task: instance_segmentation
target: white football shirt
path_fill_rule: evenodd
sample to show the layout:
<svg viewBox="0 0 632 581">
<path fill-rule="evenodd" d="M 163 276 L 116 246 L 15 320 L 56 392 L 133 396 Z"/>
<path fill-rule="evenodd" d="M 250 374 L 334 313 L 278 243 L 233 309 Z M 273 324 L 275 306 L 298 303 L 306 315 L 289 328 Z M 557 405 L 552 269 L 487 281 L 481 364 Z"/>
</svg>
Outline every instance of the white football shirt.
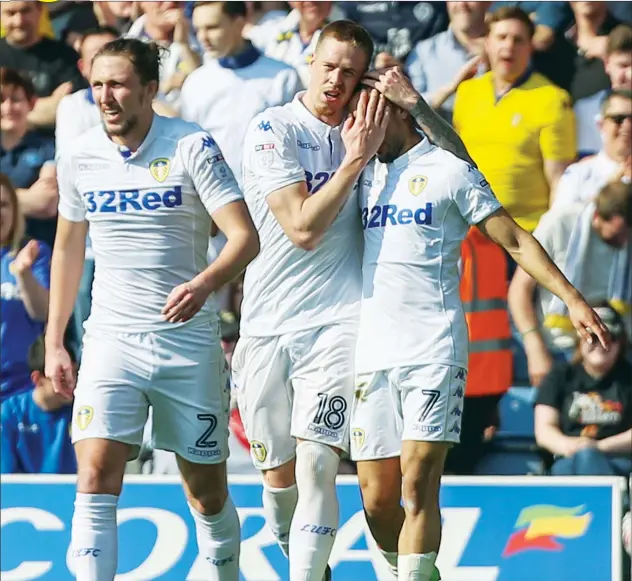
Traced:
<svg viewBox="0 0 632 581">
<path fill-rule="evenodd" d="M 332 127 L 315 118 L 307 109 L 301 100 L 304 93 L 299 93 L 291 103 L 270 109 L 254 118 L 249 127 L 245 140 L 243 185 L 245 199 L 260 236 L 261 252 L 246 269 L 242 310 L 241 333 L 247 336 L 271 336 L 314 328 L 358 316 L 361 293 L 361 233 L 356 196 L 352 194 L 318 246 L 309 252 L 292 245 L 265 200 L 269 194 L 294 183 L 306 181 L 310 195 L 316 195 L 338 168 L 345 154 L 339 127 Z"/>
<path fill-rule="evenodd" d="M 425 139 L 389 165 L 375 162 L 366 169 L 361 180 L 359 197 L 364 233 L 363 290 L 359 337 L 356 355 L 356 370 L 360 373 L 431 363 L 468 367 L 468 333 L 460 296 L 458 263 L 461 255 L 461 246 L 470 226 L 478 223 L 501 207 L 482 174 L 450 153 L 435 146 Z"/>
<path fill-rule="evenodd" d="M 88 220 L 95 258 L 92 309 L 85 329 L 133 333 L 157 331 L 217 320 L 213 296 L 190 322 L 175 324 L 164 321 L 160 312 L 173 288 L 192 279 L 206 268 L 211 214 L 229 203 L 242 199 L 238 186 L 218 147 L 209 134 L 193 123 L 155 115 L 150 131 L 136 153 L 122 149 L 110 140 L 101 126 L 95 127 L 76 140 L 61 155 L 58 166 L 59 214 L 70 221 Z"/>
<path fill-rule="evenodd" d="M 212 134 L 220 147 L 235 177 L 240 181 L 242 173 L 242 159 L 245 135 L 250 121 L 259 113 L 271 107 L 285 104 L 290 101 L 301 88 L 298 75 L 294 69 L 286 64 L 261 55 L 253 64 L 239 68 L 225 68 L 215 59 L 211 59 L 190 74 L 184 84 L 180 97 L 180 110 L 183 118 L 197 123 Z"/>
<path fill-rule="evenodd" d="M 601 189 L 614 178 L 619 170 L 619 165 L 601 150 L 597 155 L 585 158 L 580 161 L 570 165 L 565 171 L 559 180 L 554 195 L 552 207 L 557 207 L 579 203 L 585 203 L 594 199 Z"/>
</svg>

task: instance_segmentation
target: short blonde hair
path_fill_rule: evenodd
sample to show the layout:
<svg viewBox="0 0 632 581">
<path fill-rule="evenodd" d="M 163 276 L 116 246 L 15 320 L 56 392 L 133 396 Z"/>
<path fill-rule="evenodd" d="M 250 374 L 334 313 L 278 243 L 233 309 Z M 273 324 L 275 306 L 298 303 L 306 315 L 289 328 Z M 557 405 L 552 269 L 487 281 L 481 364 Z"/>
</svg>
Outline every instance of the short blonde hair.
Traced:
<svg viewBox="0 0 632 581">
<path fill-rule="evenodd" d="M 12 221 L 8 239 L 11 246 L 11 254 L 14 256 L 20 251 L 25 234 L 25 222 L 24 217 L 20 209 L 16 190 L 8 176 L 0 171 L 0 187 L 5 189 L 8 193 L 11 200 L 12 210 Z"/>
</svg>

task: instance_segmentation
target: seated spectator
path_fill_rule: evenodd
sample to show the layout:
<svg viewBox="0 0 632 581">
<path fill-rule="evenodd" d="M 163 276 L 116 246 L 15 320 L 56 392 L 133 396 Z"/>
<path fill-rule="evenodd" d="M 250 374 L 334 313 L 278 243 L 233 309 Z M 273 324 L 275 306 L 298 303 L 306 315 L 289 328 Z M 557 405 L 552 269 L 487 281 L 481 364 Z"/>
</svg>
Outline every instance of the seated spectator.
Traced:
<svg viewBox="0 0 632 581">
<path fill-rule="evenodd" d="M 28 116 L 35 103 L 34 87 L 30 80 L 25 76 L 12 69 L 0 68 L 0 160 L 2 171 L 8 175 L 17 191 L 21 209 L 27 220 L 26 227 L 28 236 L 44 241 L 51 247 L 55 237 L 58 193 L 54 161 L 55 155 L 54 139 L 49 135 L 29 130 Z"/>
<path fill-rule="evenodd" d="M 518 8 L 508 7 L 499 9 L 490 16 L 486 48 L 492 70 L 480 77 L 462 82 L 457 91 L 453 116 L 454 125 L 470 154 L 489 181 L 496 195 L 512 217 L 526 230 L 533 231 L 542 215 L 549 209 L 551 194 L 564 170 L 575 159 L 575 128 L 574 117 L 568 94 L 531 69 L 529 64 L 533 52 L 531 41 L 534 31 L 534 25 L 526 14 Z"/>
<path fill-rule="evenodd" d="M 446 30 L 449 22 L 445 2 L 395 2 L 365 1 L 359 2 L 346 1 L 337 3 L 349 19 L 358 23 L 367 29 L 375 44 L 375 68 L 397 65 L 403 67 L 411 50 L 420 42 Z"/>
<path fill-rule="evenodd" d="M 593 302 L 605 297 L 622 312 L 632 313 L 632 240 L 629 235 L 632 224 L 632 185 L 614 181 L 604 187 L 593 202 L 553 208 L 543 216 L 534 234 L 553 261 L 586 299 Z M 538 386 L 552 368 L 554 359 L 567 361 L 574 352 L 577 336 L 560 301 L 546 289 L 538 288 L 536 282 L 522 269 L 518 268 L 511 283 L 508 296 L 510 309 L 516 328 L 521 334 L 527 358 L 529 377 L 532 385 Z"/>
<path fill-rule="evenodd" d="M 611 92 L 603 102 L 601 109 L 602 113 L 598 122 L 603 146 L 597 155 L 585 158 L 569 166 L 559 181 L 553 201 L 553 207 L 591 201 L 608 182 L 618 179 L 630 180 L 632 168 L 632 91 L 620 89 Z"/>
<path fill-rule="evenodd" d="M 28 350 L 31 345 L 43 332 L 48 310 L 51 252 L 46 244 L 33 240 L 27 240 L 24 235 L 24 219 L 21 213 L 16 192 L 7 176 L 0 172 L 0 249 L 1 293 L 0 354 L 1 369 L 0 382 L 2 399 L 14 394 L 31 388 L 30 372 L 27 360 Z"/>
<path fill-rule="evenodd" d="M 3 66 L 28 73 L 33 83 L 38 99 L 29 115 L 29 124 L 38 127 L 49 128 L 54 125 L 57 106 L 64 95 L 86 85 L 77 68 L 78 54 L 63 42 L 43 36 L 39 26 L 43 6 L 40 2 L 10 1 L 0 3 L 0 15 L 6 31 L 6 37 L 0 40 L 0 61 Z"/>
<path fill-rule="evenodd" d="M 432 108 L 437 110 L 451 123 L 454 103 L 454 94 L 461 82 L 486 71 L 487 66 L 484 54 L 484 44 L 486 33 L 485 15 L 489 2 L 446 2 L 451 24 L 448 29 L 418 43 L 407 57 L 406 69 L 413 85 L 417 89 Z"/>
<path fill-rule="evenodd" d="M 606 52 L 605 69 L 610 81 L 610 88 L 615 91 L 621 90 L 630 91 L 632 87 L 632 25 L 619 25 L 609 34 Z M 610 93 L 610 89 L 604 89 L 592 95 L 579 100 L 574 106 L 577 122 L 578 153 L 580 157 L 597 153 L 602 147 L 602 137 L 600 133 L 603 103 Z"/>
<path fill-rule="evenodd" d="M 570 3 L 574 18 L 574 23 L 562 36 L 558 36 L 553 44 L 547 52 L 538 54 L 534 60 L 535 68 L 553 82 L 569 92 L 574 102 L 609 87 L 609 80 L 604 68 L 603 60 L 606 55 L 607 36 L 620 22 L 609 13 L 606 2 L 575 1 Z"/>
<path fill-rule="evenodd" d="M 244 37 L 250 40 L 255 46 L 259 47 L 270 39 L 269 31 L 275 29 L 288 14 L 286 2 L 270 1 L 246 1 L 248 11 L 246 24 L 244 28 Z"/>
<path fill-rule="evenodd" d="M 22 394 L 15 395 L 3 401 L 1 405 L 2 452 L 0 458 L 0 473 L 43 474 L 75 474 L 77 469 L 75 453 L 71 442 L 70 431 L 72 420 L 72 401 L 54 392 L 51 380 L 45 377 L 45 349 L 44 340 L 41 335 L 29 349 L 28 360 L 34 389 Z"/>
<path fill-rule="evenodd" d="M 156 42 L 168 50 L 166 54 L 161 60 L 161 69 L 160 73 L 161 83 L 158 98 L 172 104 L 177 102 L 181 88 L 187 76 L 201 64 L 201 57 L 197 51 L 196 41 L 181 3 L 171 1 L 139 2 L 139 6 L 143 13 L 132 25 L 128 31 L 127 36 Z"/>
<path fill-rule="evenodd" d="M 567 2 L 555 1 L 494 1 L 490 9 L 491 13 L 492 12 L 503 6 L 514 6 L 518 7 L 528 14 L 535 26 L 535 31 L 533 39 L 533 46 L 536 53 L 545 52 L 551 47 L 558 36 L 564 33 L 572 23 L 573 19 L 573 14 L 571 9 Z"/>
<path fill-rule="evenodd" d="M 310 71 L 309 66 L 321 30 L 330 20 L 333 2 L 328 1 L 320 2 L 304 1 L 289 2 L 293 10 L 285 19 L 269 27 L 265 34 L 260 33 L 259 38 L 254 39 L 256 45 L 270 58 L 285 62 L 295 68 L 299 73 L 303 87 L 307 86 Z"/>
<path fill-rule="evenodd" d="M 205 64 L 192 73 L 184 84 L 180 98 L 181 115 L 186 120 L 196 122 L 213 136 L 237 180 L 241 183 L 242 169 L 243 145 L 248 126 L 254 117 L 269 107 L 282 105 L 292 100 L 300 88 L 300 82 L 296 70 L 287 64 L 264 55 L 242 36 L 246 13 L 245 2 L 198 2 L 193 13 L 193 24 L 199 40 L 205 51 Z"/>
<path fill-rule="evenodd" d="M 453 474 L 473 475 L 476 467 L 487 451 L 488 441 L 498 425 L 498 403 L 511 386 L 512 370 L 511 331 L 507 307 L 506 254 L 502 249 L 486 237 L 476 228 L 471 228 L 462 246 L 460 291 L 467 320 L 469 343 L 469 356 L 461 430 L 461 443 L 450 450 L 446 462 L 446 470 Z M 457 405 L 449 414 L 462 414 Z"/>
<path fill-rule="evenodd" d="M 555 457 L 550 474 L 579 476 L 596 475 L 629 476 L 632 470 L 632 365 L 626 356 L 627 339 L 622 319 L 612 307 L 603 306 L 595 309 L 611 333 L 613 343 L 607 352 L 594 335 L 592 342 L 581 341 L 576 360 L 556 367 L 545 377 L 538 391 L 535 407 L 535 434 L 538 445 Z"/>
</svg>

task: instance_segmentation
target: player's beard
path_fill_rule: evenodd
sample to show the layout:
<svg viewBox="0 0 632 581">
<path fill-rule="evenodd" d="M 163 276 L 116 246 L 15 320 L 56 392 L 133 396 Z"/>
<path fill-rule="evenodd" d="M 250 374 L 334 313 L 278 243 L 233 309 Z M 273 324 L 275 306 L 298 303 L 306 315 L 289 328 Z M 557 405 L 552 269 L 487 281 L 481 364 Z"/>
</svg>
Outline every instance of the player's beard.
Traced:
<svg viewBox="0 0 632 581">
<path fill-rule="evenodd" d="M 109 127 L 104 121 L 103 123 L 104 129 L 110 137 L 120 137 L 124 136 L 128 134 L 135 128 L 138 123 L 138 116 L 132 116 L 124 121 L 119 127 L 113 128 Z"/>
</svg>

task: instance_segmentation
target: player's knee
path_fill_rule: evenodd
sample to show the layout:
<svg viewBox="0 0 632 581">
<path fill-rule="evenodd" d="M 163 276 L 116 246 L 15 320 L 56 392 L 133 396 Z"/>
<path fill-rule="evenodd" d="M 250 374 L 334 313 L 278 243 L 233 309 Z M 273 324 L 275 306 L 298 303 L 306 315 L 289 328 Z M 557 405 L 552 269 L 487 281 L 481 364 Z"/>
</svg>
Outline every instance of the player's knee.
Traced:
<svg viewBox="0 0 632 581">
<path fill-rule="evenodd" d="M 107 466 L 91 464 L 87 466 L 79 466 L 77 474 L 77 491 L 81 493 L 90 494 L 107 494 L 116 496 L 120 495 L 122 487 L 123 475 L 120 471 L 112 470 Z"/>
<path fill-rule="evenodd" d="M 218 514 L 221 512 L 228 497 L 228 493 L 226 489 L 222 487 L 217 487 L 219 489 L 209 490 L 207 486 L 207 490 L 200 491 L 196 494 L 190 494 L 188 500 L 192 507 L 200 513 L 206 516 L 210 516 Z"/>
<path fill-rule="evenodd" d="M 378 522 L 386 520 L 392 520 L 393 516 L 400 509 L 400 488 L 391 489 L 376 482 L 374 482 L 367 486 L 362 486 L 362 494 L 364 509 L 368 519 Z"/>
<path fill-rule="evenodd" d="M 402 478 L 402 495 L 405 509 L 410 513 L 417 514 L 438 501 L 438 495 L 447 447 L 440 445 L 427 444 L 419 447 L 403 461 Z"/>
<path fill-rule="evenodd" d="M 324 444 L 310 441 L 302 441 L 297 445 L 296 452 L 296 481 L 299 489 L 308 483 L 317 487 L 322 487 L 335 485 L 335 481 L 338 470 L 340 459 L 336 451 Z"/>
</svg>

